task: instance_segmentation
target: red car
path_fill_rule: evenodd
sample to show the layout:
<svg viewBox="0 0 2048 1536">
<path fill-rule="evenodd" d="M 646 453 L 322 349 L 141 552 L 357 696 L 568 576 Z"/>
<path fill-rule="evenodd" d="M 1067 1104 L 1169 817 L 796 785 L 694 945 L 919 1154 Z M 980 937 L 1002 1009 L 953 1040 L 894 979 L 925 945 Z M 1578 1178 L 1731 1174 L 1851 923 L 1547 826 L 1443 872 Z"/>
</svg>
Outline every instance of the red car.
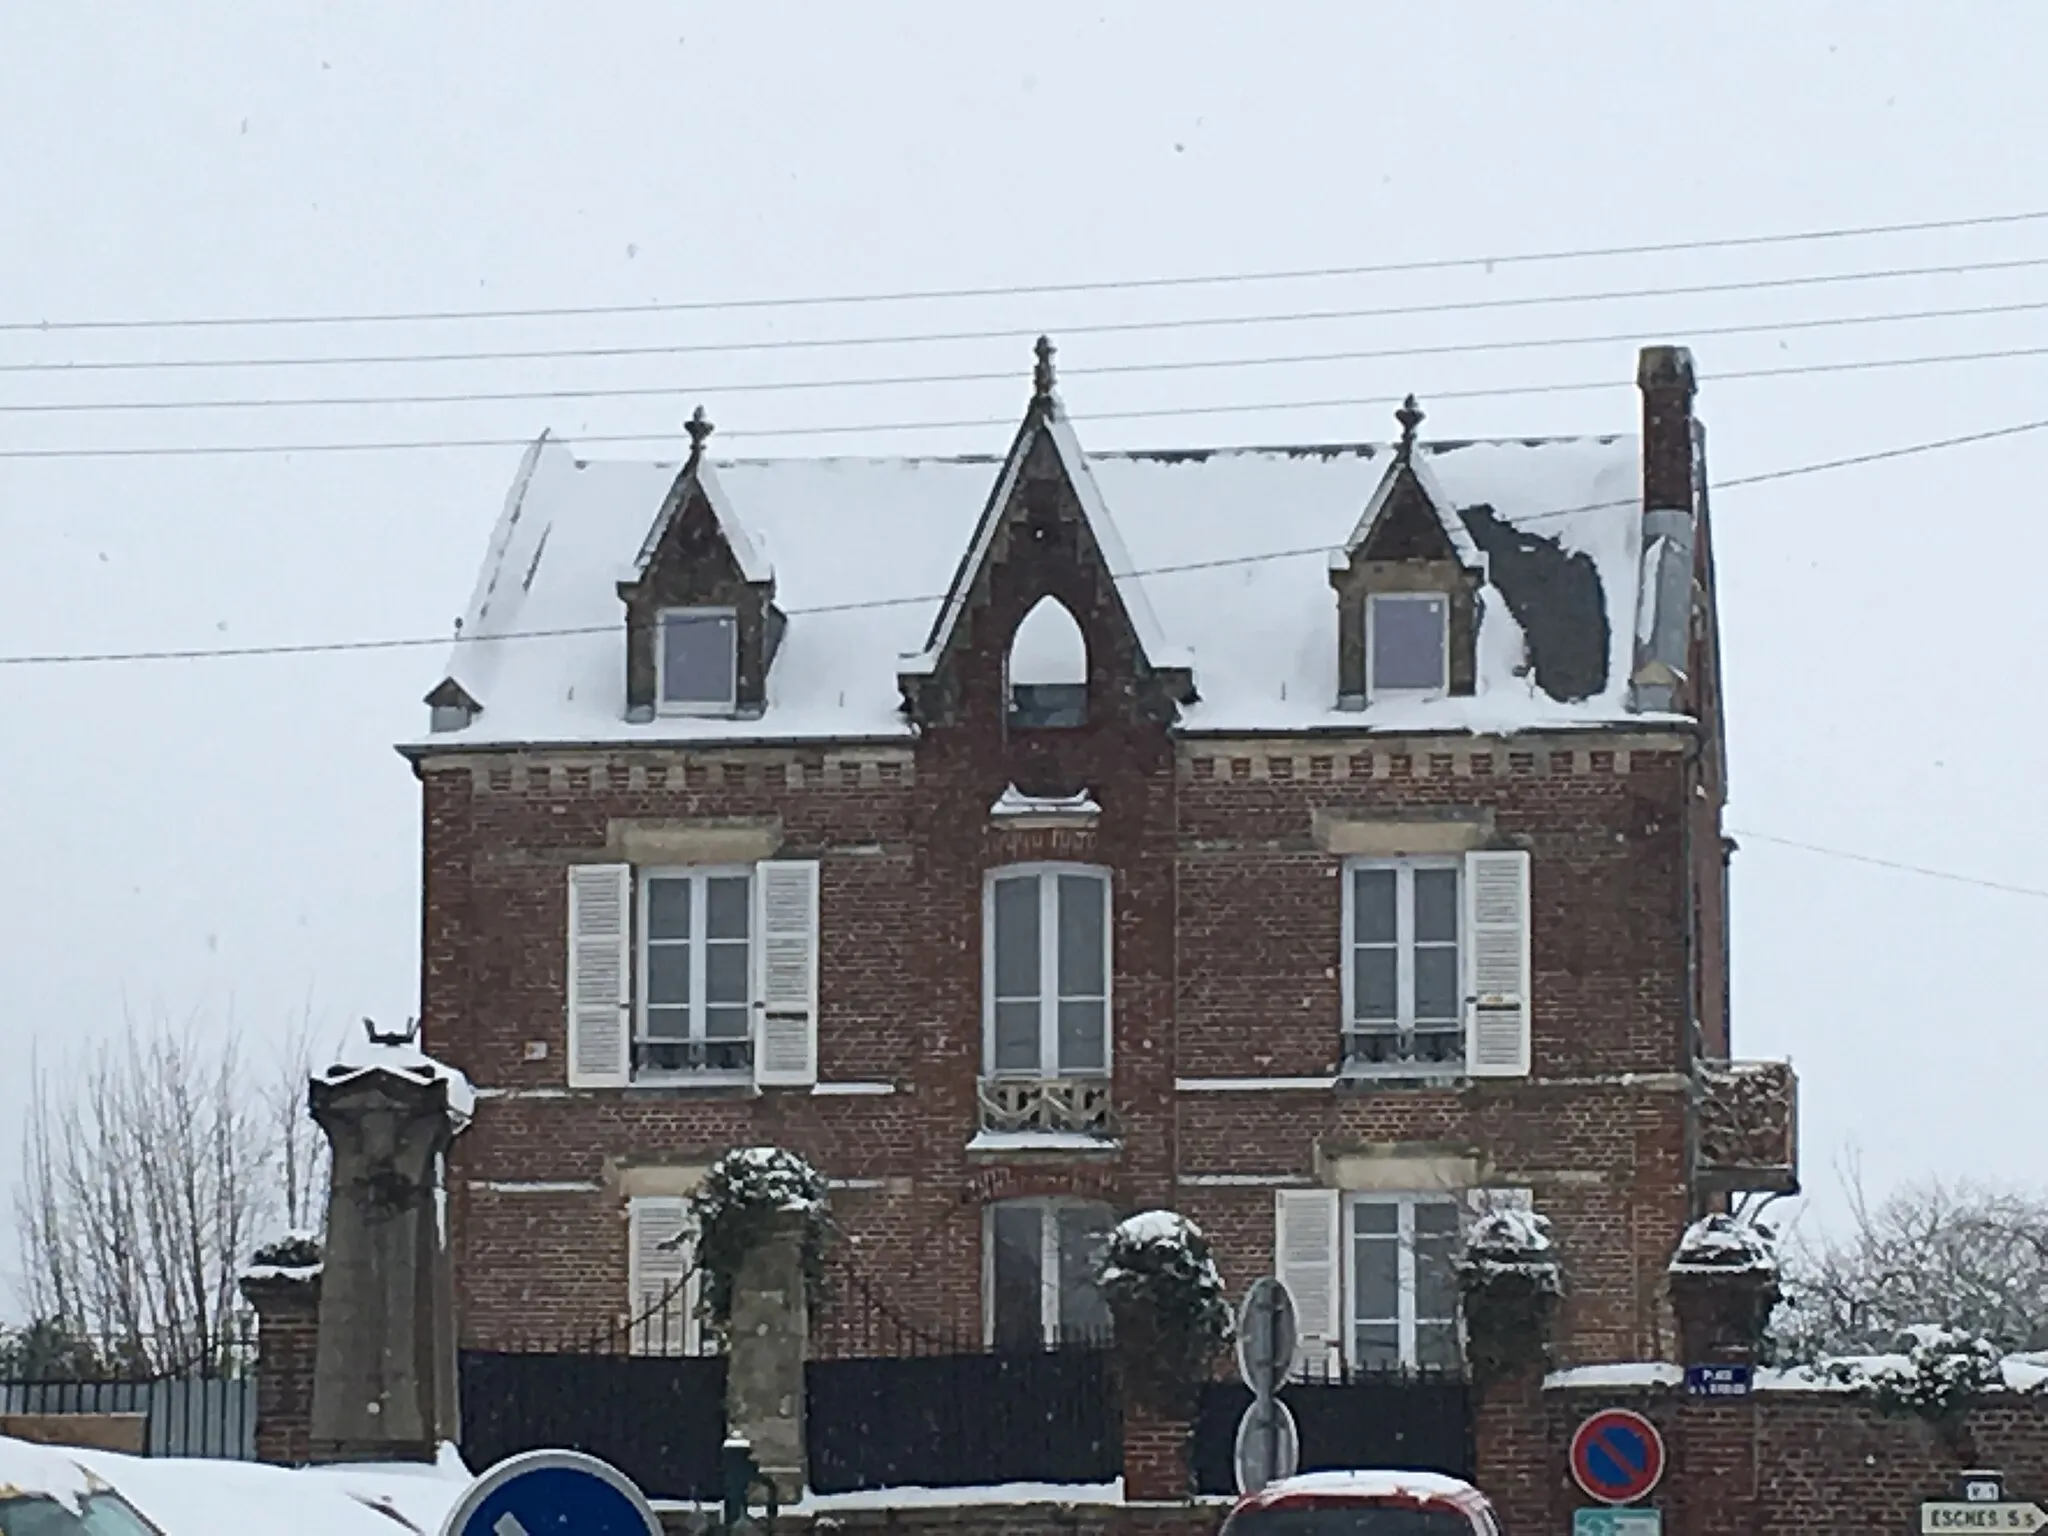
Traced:
<svg viewBox="0 0 2048 1536">
<path fill-rule="evenodd" d="M 1309 1473 L 1277 1481 L 1239 1500 L 1222 1527 L 1221 1536 L 1502 1536 L 1491 1505 L 1475 1487 L 1458 1479 L 1427 1472 L 1360 1470 Z"/>
</svg>

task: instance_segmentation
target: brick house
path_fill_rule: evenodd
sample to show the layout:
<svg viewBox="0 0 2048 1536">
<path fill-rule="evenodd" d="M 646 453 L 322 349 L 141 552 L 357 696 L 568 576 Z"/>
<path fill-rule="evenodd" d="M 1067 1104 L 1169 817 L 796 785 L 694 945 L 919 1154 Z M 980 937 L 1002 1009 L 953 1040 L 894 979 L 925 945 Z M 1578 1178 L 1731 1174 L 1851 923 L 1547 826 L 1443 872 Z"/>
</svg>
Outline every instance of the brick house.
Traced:
<svg viewBox="0 0 2048 1536">
<path fill-rule="evenodd" d="M 714 460 L 701 410 L 683 463 L 586 462 L 545 436 L 523 458 L 423 736 L 405 745 L 424 798 L 423 1030 L 427 1046 L 479 1084 L 480 1106 L 448 1169 L 462 1335 L 471 1345 L 627 1319 L 685 1272 L 684 1197 L 721 1149 L 768 1142 L 800 1151 L 829 1176 L 849 1262 L 911 1319 L 1021 1345 L 1101 1326 L 1089 1255 L 1118 1213 L 1172 1205 L 1209 1231 L 1233 1291 L 1276 1267 L 1295 1290 L 1312 1356 L 1370 1366 L 1454 1361 L 1459 1347 L 1450 1259 L 1465 1214 L 1490 1200 L 1529 1200 L 1553 1221 L 1569 1279 L 1562 1353 L 1569 1362 L 1671 1356 L 1664 1267 L 1684 1224 L 1734 1191 L 1792 1185 L 1794 1104 L 1789 1071 L 1729 1062 L 1723 735 L 1705 469 L 1689 354 L 1662 346 L 1641 355 L 1641 433 L 1564 441 L 1424 442 L 1412 399 L 1394 444 L 1087 454 L 1060 404 L 1043 342 L 1029 406 L 1003 458 Z M 666 1328 L 647 1348 L 695 1347 Z"/>
</svg>

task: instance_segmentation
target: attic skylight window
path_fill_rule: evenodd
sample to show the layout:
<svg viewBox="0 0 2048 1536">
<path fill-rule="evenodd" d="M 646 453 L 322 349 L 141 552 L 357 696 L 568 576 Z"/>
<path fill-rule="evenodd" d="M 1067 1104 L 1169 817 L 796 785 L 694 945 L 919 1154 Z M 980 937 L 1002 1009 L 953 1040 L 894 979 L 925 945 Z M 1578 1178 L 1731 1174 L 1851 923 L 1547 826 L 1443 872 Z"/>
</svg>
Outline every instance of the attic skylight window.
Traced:
<svg viewBox="0 0 2048 1536">
<path fill-rule="evenodd" d="M 1372 696 L 1439 696 L 1448 689 L 1448 597 L 1433 593 L 1377 593 L 1369 597 L 1367 651 L 1369 687 Z"/>
<path fill-rule="evenodd" d="M 657 656 L 657 687 L 661 711 L 671 713 L 730 713 L 736 706 L 738 618 L 732 609 L 670 609 L 660 614 Z"/>
</svg>

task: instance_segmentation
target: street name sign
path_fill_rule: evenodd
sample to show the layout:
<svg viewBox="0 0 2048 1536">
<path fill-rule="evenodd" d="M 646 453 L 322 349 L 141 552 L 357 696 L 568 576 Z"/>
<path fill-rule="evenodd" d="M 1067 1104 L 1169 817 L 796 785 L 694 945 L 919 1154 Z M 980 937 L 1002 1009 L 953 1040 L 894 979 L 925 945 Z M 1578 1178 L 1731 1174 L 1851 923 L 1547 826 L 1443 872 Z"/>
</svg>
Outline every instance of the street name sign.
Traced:
<svg viewBox="0 0 2048 1536">
<path fill-rule="evenodd" d="M 2015 1533 L 2019 1536 L 2030 1536 L 2048 1526 L 2048 1512 L 2032 1501 L 1933 1501 L 1922 1503 L 1920 1529 L 1924 1536 L 1944 1536 L 1948 1533 L 1982 1532 Z"/>
</svg>

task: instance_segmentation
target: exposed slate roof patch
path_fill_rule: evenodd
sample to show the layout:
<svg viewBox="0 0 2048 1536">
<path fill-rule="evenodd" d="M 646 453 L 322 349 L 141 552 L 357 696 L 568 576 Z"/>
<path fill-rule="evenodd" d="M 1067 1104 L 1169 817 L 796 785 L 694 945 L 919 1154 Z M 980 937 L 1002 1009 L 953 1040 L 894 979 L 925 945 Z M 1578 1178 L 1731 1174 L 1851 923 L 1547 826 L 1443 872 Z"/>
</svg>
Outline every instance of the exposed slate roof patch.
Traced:
<svg viewBox="0 0 2048 1536">
<path fill-rule="evenodd" d="M 1600 693 L 1607 685 L 1612 637 L 1599 570 L 1592 558 L 1581 551 L 1566 551 L 1554 538 L 1501 521 L 1489 505 L 1459 508 L 1460 517 L 1488 557 L 1491 580 L 1522 629 L 1530 666 L 1537 685 L 1559 702 L 1578 702 Z"/>
</svg>

